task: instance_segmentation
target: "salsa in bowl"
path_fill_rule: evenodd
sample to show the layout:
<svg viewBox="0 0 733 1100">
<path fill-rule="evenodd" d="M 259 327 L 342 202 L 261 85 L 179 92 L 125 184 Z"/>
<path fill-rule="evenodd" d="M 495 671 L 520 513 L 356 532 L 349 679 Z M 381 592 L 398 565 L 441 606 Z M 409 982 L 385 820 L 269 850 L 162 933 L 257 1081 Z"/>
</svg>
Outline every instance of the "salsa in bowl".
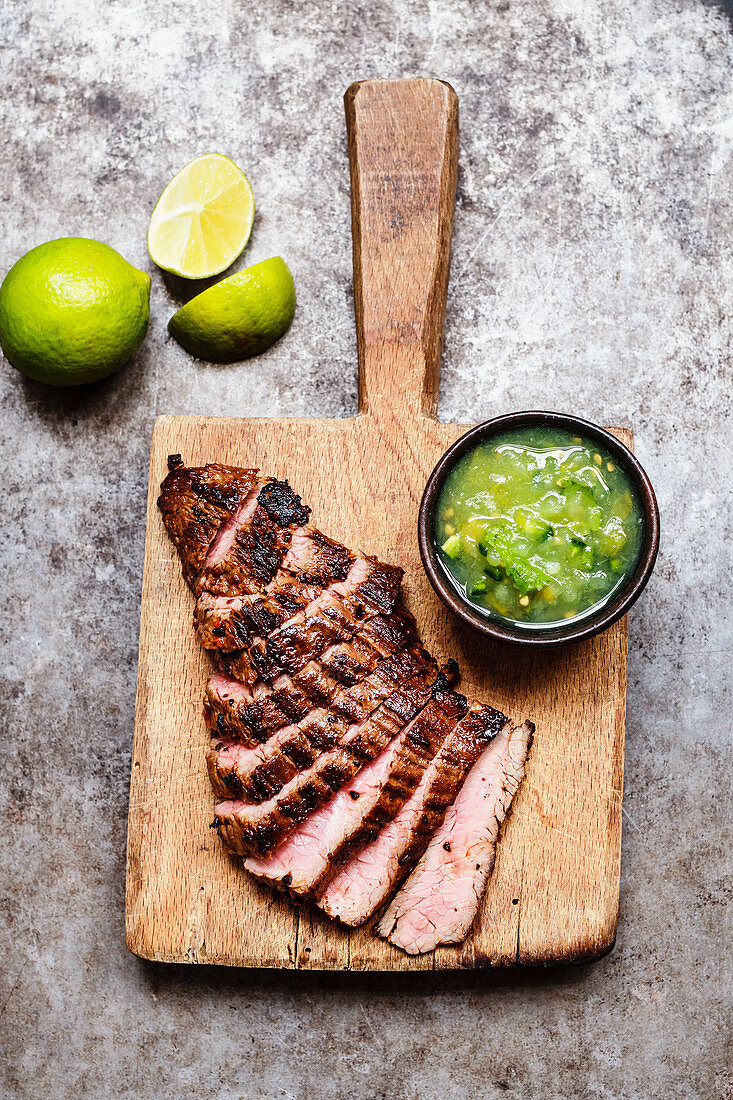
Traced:
<svg viewBox="0 0 733 1100">
<path fill-rule="evenodd" d="M 658 547 L 659 522 L 656 501 L 649 481 L 637 460 L 613 435 L 586 421 L 556 413 L 531 412 L 500 417 L 474 428 L 449 449 L 430 477 L 420 509 L 419 535 L 422 558 L 433 587 L 451 609 L 483 632 L 509 641 L 555 645 L 593 635 L 618 619 L 637 598 L 651 574 Z"/>
</svg>

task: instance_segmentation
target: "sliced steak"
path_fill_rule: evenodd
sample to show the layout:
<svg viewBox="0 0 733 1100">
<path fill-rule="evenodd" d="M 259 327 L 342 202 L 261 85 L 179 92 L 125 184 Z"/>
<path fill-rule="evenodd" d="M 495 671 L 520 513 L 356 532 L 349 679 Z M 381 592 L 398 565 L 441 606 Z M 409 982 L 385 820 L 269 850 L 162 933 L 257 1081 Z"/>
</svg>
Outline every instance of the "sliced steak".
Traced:
<svg viewBox="0 0 733 1100">
<path fill-rule="evenodd" d="M 198 597 L 194 621 L 203 648 L 233 651 L 249 647 L 257 638 L 264 638 L 317 598 L 324 589 L 345 580 L 356 558 L 346 547 L 329 539 L 313 527 L 300 527 L 294 532 L 289 548 L 276 575 L 263 592 L 230 597 L 204 592 Z"/>
<path fill-rule="evenodd" d="M 283 674 L 270 685 L 258 680 L 252 688 L 227 674 L 216 674 L 209 679 L 205 696 L 204 709 L 208 724 L 220 738 L 251 744 L 262 741 L 260 716 L 265 696 L 271 694 L 282 715 L 281 725 L 300 720 L 314 707 L 326 706 L 342 687 L 356 684 L 372 671 L 381 659 L 396 653 L 415 640 L 414 620 L 406 614 L 386 619 L 381 616 L 365 623 L 358 634 L 349 641 L 329 647 L 320 657 L 309 662 L 294 676 Z M 267 728 L 272 732 L 278 725 L 270 720 Z"/>
<path fill-rule="evenodd" d="M 208 650 L 238 651 L 247 648 L 293 617 L 316 599 L 323 589 L 317 584 L 303 584 L 286 574 L 281 573 L 262 594 L 251 594 L 232 597 L 224 597 L 205 592 L 198 597 L 194 613 L 194 625 L 201 645 Z M 281 575 L 287 579 L 280 582 Z"/>
<path fill-rule="evenodd" d="M 282 673 L 294 674 L 332 645 L 364 631 L 369 620 L 378 616 L 389 617 L 399 598 L 401 571 L 371 558 L 359 558 L 353 564 L 346 579 L 330 586 L 305 608 L 275 630 L 266 638 L 260 638 L 247 649 L 232 653 L 217 652 L 217 662 L 222 670 L 250 685 L 261 679 L 270 685 Z M 413 620 L 402 607 L 393 614 L 396 627 L 400 627 L 403 620 Z M 385 631 L 391 629 L 385 622 Z"/>
<path fill-rule="evenodd" d="M 253 747 L 265 742 L 278 730 L 305 717 L 313 708 L 313 702 L 289 680 L 287 686 L 267 688 L 262 693 L 224 674 L 218 673 L 209 678 L 204 699 L 204 715 L 215 736 L 235 741 L 246 746 Z"/>
<path fill-rule="evenodd" d="M 448 685 L 457 676 L 457 666 L 453 663 L 433 684 L 418 676 L 388 700 L 368 721 L 384 723 L 387 746 L 372 763 L 365 765 L 348 784 L 341 788 L 328 804 L 308 817 L 269 859 L 247 859 L 245 867 L 257 877 L 301 897 L 317 895 L 344 862 L 373 837 L 385 823 L 393 817 L 417 785 L 422 774 L 447 734 L 466 711 L 466 698 L 451 691 Z"/>
<path fill-rule="evenodd" d="M 273 479 L 261 479 L 253 488 L 241 506 L 228 522 L 223 524 L 210 547 L 195 585 L 196 594 L 206 591 L 224 597 L 260 592 L 271 582 L 281 565 L 290 544 L 293 533 L 307 522 L 310 510 L 286 482 Z"/>
<path fill-rule="evenodd" d="M 358 769 L 363 761 L 364 748 L 380 741 L 385 745 L 394 734 L 396 725 L 391 707 L 385 703 L 386 717 L 380 708 L 372 715 L 355 724 L 342 723 L 341 732 L 342 746 L 332 752 L 325 752 L 310 769 L 298 775 L 283 787 L 278 796 L 260 805 L 255 805 L 238 800 L 227 800 L 217 805 L 216 812 L 220 834 L 231 849 L 241 855 L 265 856 L 281 844 L 306 817 L 326 804 L 340 788 Z M 425 697 L 436 683 L 438 669 L 432 665 L 408 681 L 412 689 L 402 688 L 404 694 L 413 697 L 419 692 Z M 330 738 L 327 723 L 328 713 L 324 724 L 319 727 L 327 748 Z"/>
<path fill-rule="evenodd" d="M 258 471 L 214 464 L 196 468 L 188 468 L 174 464 L 181 456 L 170 456 L 169 463 L 172 468 L 162 484 L 158 503 L 165 526 L 181 557 L 184 575 L 189 584 L 194 586 L 212 544 L 221 528 L 231 522 L 244 506 L 257 483 Z"/>
<path fill-rule="evenodd" d="M 423 647 L 416 646 L 375 663 L 375 667 L 364 680 L 351 687 L 339 686 L 327 709 L 322 707 L 314 710 L 299 724 L 287 725 L 263 745 L 251 749 L 235 742 L 214 742 L 208 758 L 209 771 L 215 792 L 224 799 L 236 798 L 244 801 L 261 802 L 274 797 L 291 778 L 314 763 L 321 753 L 337 744 L 343 745 L 344 759 L 333 757 L 331 764 L 349 768 L 352 776 L 362 763 L 373 758 L 384 746 L 377 738 L 368 739 L 359 734 L 360 725 L 388 696 L 418 671 L 434 668 L 433 680 L 437 675 L 437 665 Z"/>
<path fill-rule="evenodd" d="M 442 822 L 447 809 L 460 789 L 470 769 L 487 745 L 507 721 L 505 715 L 484 704 L 475 704 L 464 719 L 455 726 L 425 771 L 412 797 L 403 804 L 399 812 L 382 830 L 377 837 L 346 864 L 330 883 L 319 901 L 319 906 L 330 916 L 352 926 L 361 925 L 394 891 L 424 852 L 432 835 Z"/>
<path fill-rule="evenodd" d="M 512 728 L 508 723 L 474 766 L 415 870 L 387 909 L 377 927 L 378 933 L 409 954 L 422 954 L 441 944 L 462 942 L 470 930 L 493 869 L 496 845 L 500 829 L 523 777 L 534 728 L 531 722 Z"/>
</svg>

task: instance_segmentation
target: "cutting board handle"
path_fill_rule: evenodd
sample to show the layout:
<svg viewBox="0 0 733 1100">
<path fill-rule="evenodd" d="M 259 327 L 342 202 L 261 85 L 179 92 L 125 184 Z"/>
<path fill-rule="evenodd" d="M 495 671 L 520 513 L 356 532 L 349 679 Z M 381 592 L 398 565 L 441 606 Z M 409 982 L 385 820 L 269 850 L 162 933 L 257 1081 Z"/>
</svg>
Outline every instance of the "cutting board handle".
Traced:
<svg viewBox="0 0 733 1100">
<path fill-rule="evenodd" d="M 458 98 L 450 85 L 435 79 L 367 80 L 350 85 L 345 97 L 351 180 L 354 292 L 359 360 L 359 412 L 384 417 L 436 415 L 458 158 Z"/>
</svg>

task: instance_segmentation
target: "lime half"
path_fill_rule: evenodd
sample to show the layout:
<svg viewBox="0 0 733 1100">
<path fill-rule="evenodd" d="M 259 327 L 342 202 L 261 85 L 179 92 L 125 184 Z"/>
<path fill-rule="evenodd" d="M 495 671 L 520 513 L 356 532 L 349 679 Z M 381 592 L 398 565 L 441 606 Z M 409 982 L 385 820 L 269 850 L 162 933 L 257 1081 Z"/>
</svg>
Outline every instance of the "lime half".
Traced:
<svg viewBox="0 0 733 1100">
<path fill-rule="evenodd" d="M 192 355 L 211 362 L 236 362 L 261 353 L 267 349 L 287 331 L 294 316 L 296 301 L 294 283 L 289 269 L 281 257 L 273 257 L 225 279 L 193 298 L 171 318 L 168 327 L 171 334 Z"/>
<path fill-rule="evenodd" d="M 243 250 L 249 238 L 253 222 L 255 207 L 252 189 L 244 173 L 230 159 L 218 154 L 206 154 L 191 161 L 171 180 L 161 195 L 152 213 L 147 240 L 149 253 L 153 261 L 164 270 L 188 279 L 204 279 L 220 273 L 230 266 Z"/>
</svg>

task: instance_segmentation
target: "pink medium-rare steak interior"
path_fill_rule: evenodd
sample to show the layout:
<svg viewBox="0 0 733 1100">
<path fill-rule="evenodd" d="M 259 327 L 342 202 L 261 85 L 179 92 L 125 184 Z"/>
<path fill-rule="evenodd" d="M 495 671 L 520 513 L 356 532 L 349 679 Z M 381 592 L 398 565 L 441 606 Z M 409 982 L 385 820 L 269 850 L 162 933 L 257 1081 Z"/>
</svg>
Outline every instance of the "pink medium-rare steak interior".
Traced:
<svg viewBox="0 0 733 1100">
<path fill-rule="evenodd" d="M 373 762 L 362 767 L 323 809 L 309 816 L 270 860 L 247 859 L 244 866 L 258 877 L 278 886 L 286 886 L 296 897 L 316 896 L 343 863 L 397 813 L 402 803 L 414 789 L 443 737 L 465 709 L 465 700 L 448 689 L 443 674 L 434 679 L 432 674 L 420 673 L 368 720 L 375 725 L 374 735 L 383 737 L 386 746 Z"/>
<path fill-rule="evenodd" d="M 465 938 L 473 922 L 493 867 L 499 831 L 523 777 L 534 728 L 532 723 L 526 722 L 515 728 L 508 723 L 475 765 L 411 876 L 389 906 L 378 926 L 378 933 L 410 954 L 424 953 L 443 943 L 459 943 Z"/>
<path fill-rule="evenodd" d="M 444 814 L 460 789 L 470 769 L 486 746 L 506 721 L 505 716 L 484 704 L 475 704 L 466 717 L 454 727 L 426 769 L 415 791 L 373 841 L 362 848 L 331 882 L 318 903 L 328 915 L 354 926 L 361 924 L 381 905 L 422 855 L 432 835 L 442 822 Z"/>
<path fill-rule="evenodd" d="M 249 522 L 256 508 L 260 491 L 267 482 L 267 479 L 258 479 L 233 513 L 220 527 L 210 546 L 202 566 L 202 570 L 209 570 L 225 557 L 233 545 L 238 527 Z"/>
<path fill-rule="evenodd" d="M 326 913 L 352 925 L 364 920 L 408 878 L 387 910 L 379 932 L 404 951 L 417 952 L 466 934 L 491 869 L 499 827 L 519 783 L 532 731 L 527 723 L 506 743 L 507 767 L 484 744 L 504 718 L 485 704 L 472 705 L 452 689 L 459 671 L 452 661 L 439 673 L 435 660 L 421 645 L 416 622 L 401 601 L 402 569 L 346 548 L 308 524 L 310 510 L 288 484 L 249 469 L 216 465 L 185 469 L 179 456 L 171 456 L 159 503 L 166 527 L 181 556 L 184 575 L 198 597 L 194 617 L 197 635 L 219 669 L 208 679 L 204 710 L 213 735 L 206 762 L 218 800 L 215 823 L 224 842 L 255 876 L 297 897 L 319 901 Z M 494 743 L 504 744 L 508 724 Z M 446 862 L 452 851 L 463 856 Z"/>
</svg>

